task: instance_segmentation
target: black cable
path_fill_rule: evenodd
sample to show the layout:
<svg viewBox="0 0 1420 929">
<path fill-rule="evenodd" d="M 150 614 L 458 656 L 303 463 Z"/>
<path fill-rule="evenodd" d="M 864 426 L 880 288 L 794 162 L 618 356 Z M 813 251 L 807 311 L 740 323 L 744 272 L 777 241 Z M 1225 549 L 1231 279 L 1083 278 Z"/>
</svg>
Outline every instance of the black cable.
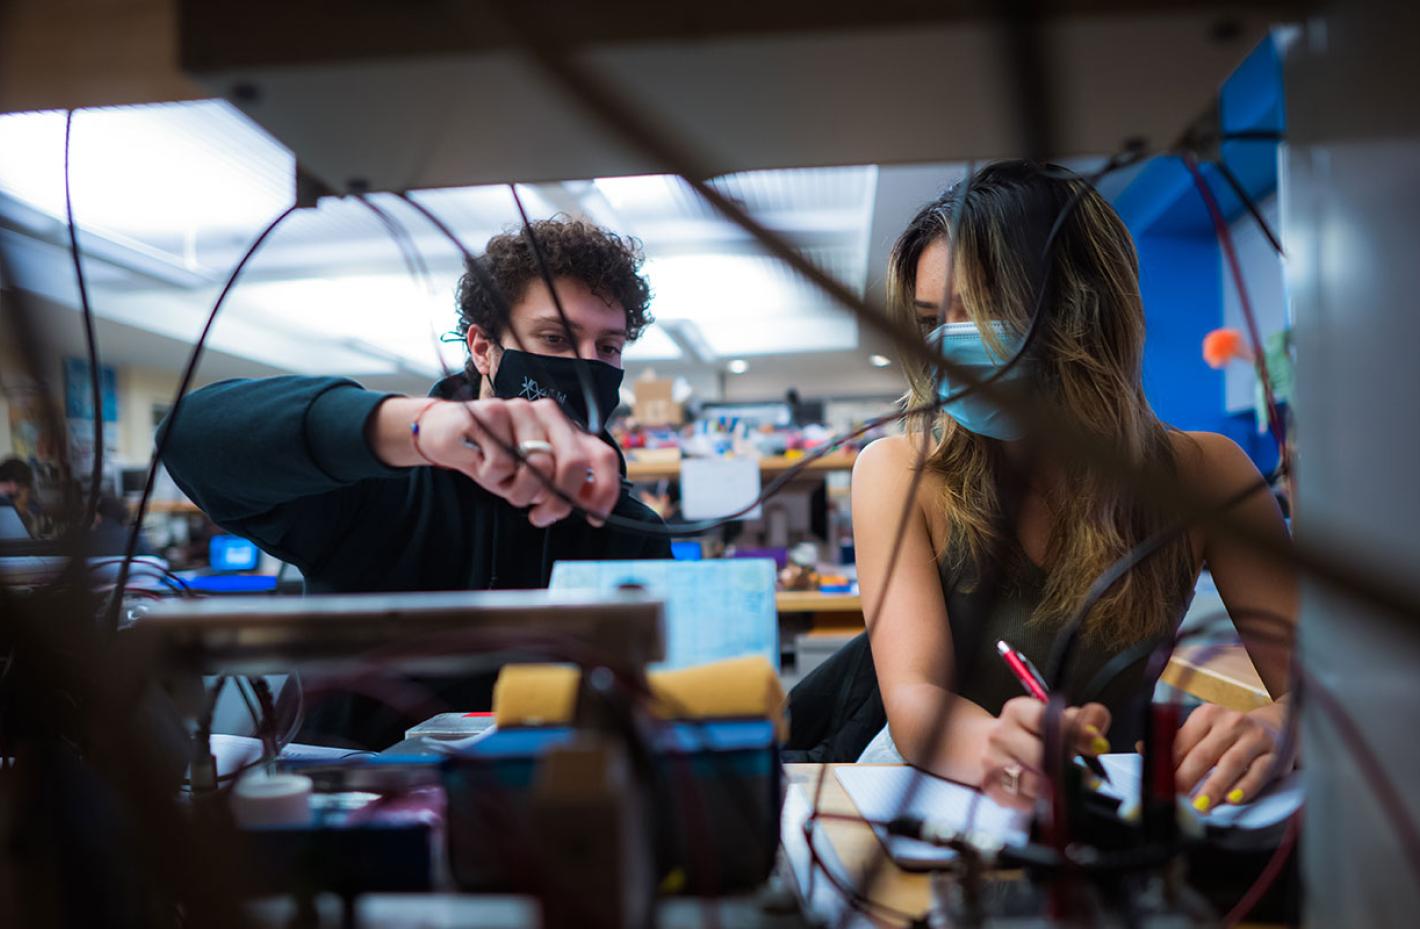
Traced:
<svg viewBox="0 0 1420 929">
<path fill-rule="evenodd" d="M 500 316 L 509 322 L 507 330 L 520 350 L 529 356 L 530 363 L 539 369 L 549 384 L 554 382 L 543 357 L 538 353 L 529 351 L 517 330 L 511 325 L 512 309 L 507 297 L 484 265 L 441 218 L 430 209 L 416 200 L 407 191 L 394 194 L 429 222 L 456 250 L 463 259 L 466 270 L 476 278 L 479 284 L 488 294 Z M 523 455 L 515 451 L 509 452 L 519 464 L 525 465 L 542 480 L 548 480 L 538 469 L 530 466 Z M 553 299 L 570 340 L 571 328 L 554 289 Z M 591 430 L 563 412 L 567 421 L 576 431 L 589 434 Z M 450 373 L 445 367 L 446 376 Z"/>
<path fill-rule="evenodd" d="M 1087 592 L 1085 598 L 1063 625 L 1057 638 L 1045 675 L 1052 694 L 1065 692 L 1069 664 L 1089 613 L 1111 588 L 1136 567 L 1163 548 L 1209 513 L 1191 515 L 1177 520 L 1163 527 L 1131 548 L 1097 577 Z M 1266 480 L 1258 480 L 1211 508 L 1213 513 L 1226 512 L 1259 492 L 1271 492 Z"/>
<path fill-rule="evenodd" d="M 979 390 L 988 389 L 1011 371 L 1032 348 L 1048 288 L 1051 264 L 1046 264 L 1043 286 L 1037 289 L 1029 323 L 1017 352 L 988 376 L 978 380 L 968 373 L 963 386 L 920 407 L 897 411 L 875 419 L 816 448 L 770 483 L 755 500 L 728 515 L 689 523 L 661 524 L 615 514 L 595 514 L 607 525 L 646 535 L 680 536 L 701 534 L 718 528 L 747 514 L 794 480 L 817 460 L 829 454 L 847 442 L 871 430 L 903 418 L 936 411 Z M 1133 164 L 1143 157 L 1143 148 L 1132 145 L 1111 157 L 1075 191 L 1054 222 L 1046 240 L 1046 255 L 1052 253 L 1066 221 L 1081 200 L 1107 175 Z M 428 220 L 461 253 L 484 287 L 496 295 L 497 286 L 458 237 L 437 215 L 404 192 L 400 197 Z M 579 513 L 586 512 L 577 502 L 553 485 L 552 480 L 536 469 L 531 469 L 548 490 Z M 523 465 L 527 460 L 510 444 L 502 443 L 489 434 L 501 450 Z M 950 363 L 943 358 L 940 365 L 951 368 Z M 470 416 L 478 422 L 470 409 Z"/>
<path fill-rule="evenodd" d="M 1285 252 L 1279 238 L 1262 214 L 1258 205 L 1248 193 L 1240 180 L 1222 158 L 1212 163 L 1252 218 L 1279 257 L 1286 258 Z"/>
<path fill-rule="evenodd" d="M 1105 164 L 1087 179 L 1079 178 L 1071 172 L 1068 179 L 1081 179 L 1084 184 L 1075 190 L 1052 224 L 1042 248 L 1042 278 L 1035 292 L 1029 321 L 1020 346 L 1002 365 L 977 383 L 966 385 L 941 398 L 936 405 L 939 409 L 999 381 L 1025 358 L 1036 338 L 1049 294 L 1056 246 L 1065 224 L 1086 195 L 1095 191 L 1098 185 L 1106 176 L 1137 161 L 1142 156 L 1138 147 L 1130 147 L 1112 155 Z M 890 579 L 897 563 L 928 453 L 930 431 L 924 423 L 923 444 L 913 472 L 913 477 L 891 550 L 885 579 Z M 955 246 L 971 190 L 972 173 L 970 167 L 953 216 L 951 242 Z M 943 303 L 939 315 L 939 321 L 952 301 L 953 277 L 956 262 L 954 254 L 950 258 Z M 880 609 L 889 589 L 886 582 L 872 615 Z"/>
<path fill-rule="evenodd" d="M 130 573 L 135 568 L 145 568 L 147 573 L 152 576 L 160 577 L 173 583 L 180 591 L 189 596 L 195 595 L 193 588 L 179 575 L 168 568 L 149 560 L 139 561 L 135 559 L 130 565 Z M 90 570 L 108 565 L 121 563 L 123 559 L 119 557 L 107 557 L 88 561 L 87 565 Z"/>
<path fill-rule="evenodd" d="M 602 414 L 597 405 L 590 369 L 580 353 L 575 334 L 556 289 L 554 278 L 541 248 L 529 217 L 515 183 L 508 185 L 522 222 L 522 232 L 528 243 L 544 283 L 548 290 L 564 331 L 564 335 L 572 349 L 576 361 L 575 368 L 588 412 L 587 432 L 594 435 L 602 431 Z"/>
<path fill-rule="evenodd" d="M 274 218 L 262 229 L 230 272 L 192 348 L 185 366 L 167 418 L 166 427 L 158 432 L 156 442 L 119 571 L 116 587 L 120 590 L 125 586 L 130 566 L 136 554 L 142 527 L 167 445 L 177 425 L 184 400 L 191 387 L 207 341 L 218 314 L 240 275 L 260 247 L 282 222 L 299 208 L 294 202 Z M 113 630 L 117 627 L 121 610 L 121 596 L 114 596 L 107 625 Z"/>
<path fill-rule="evenodd" d="M 274 699 L 268 683 L 263 676 L 257 675 L 245 678 L 256 697 L 262 713 L 263 721 L 259 735 L 266 746 L 268 754 L 273 758 L 278 757 L 282 747 L 279 743 L 280 736 Z"/>
<path fill-rule="evenodd" d="M 1290 473 L 1290 456 L 1286 435 L 1286 429 L 1275 399 L 1265 349 L 1231 234 L 1217 201 L 1193 154 L 1187 151 L 1182 154 L 1182 160 L 1205 206 L 1234 283 L 1245 320 L 1253 353 L 1257 379 L 1262 389 L 1270 429 L 1278 446 L 1279 459 L 1283 473 Z"/>
<path fill-rule="evenodd" d="M 69 528 L 80 535 L 87 535 L 93 526 L 102 485 L 104 440 L 101 369 L 94 316 L 83 269 L 73 208 L 70 162 L 73 108 L 66 111 L 63 161 L 65 205 L 70 252 L 77 286 L 84 329 L 93 419 L 93 457 L 89 493 L 83 509 L 83 520 L 78 526 Z"/>
<path fill-rule="evenodd" d="M 906 356 L 922 364 L 935 366 L 974 384 L 971 374 L 932 356 L 917 334 L 892 324 L 872 303 L 849 290 L 796 252 L 790 244 L 698 178 L 713 176 L 680 140 L 650 124 L 616 87 L 586 66 L 586 62 L 515 7 L 499 9 L 513 30 L 518 45 L 549 80 L 628 144 L 680 176 L 718 212 L 854 314 L 859 321 L 890 338 Z M 1312 577 L 1381 609 L 1390 622 L 1406 622 L 1420 611 L 1420 593 L 1408 579 L 1375 570 L 1371 563 L 1300 543 L 1288 545 L 1220 516 L 1219 522 L 1259 552 L 1301 568 Z M 1036 401 L 1014 398 L 1002 393 L 991 394 L 1008 412 L 1020 412 L 1053 449 L 1095 467 L 1100 474 L 1153 498 L 1157 506 L 1171 510 L 1208 510 L 1199 499 L 1157 468 L 1138 465 L 1119 447 L 1075 428 Z M 1247 133 L 1233 133 L 1234 138 L 1252 137 Z"/>
<path fill-rule="evenodd" d="M 367 195 L 355 195 L 355 200 L 371 212 L 380 222 L 399 251 L 407 272 L 413 279 L 432 291 L 432 277 L 422 255 L 407 228 L 390 214 L 376 204 Z"/>
<path fill-rule="evenodd" d="M 263 724 L 260 712 L 257 707 L 254 694 L 250 690 L 250 686 L 246 679 L 240 677 L 235 679 L 235 684 L 237 691 L 246 707 L 253 726 L 253 736 L 259 739 Z"/>
</svg>

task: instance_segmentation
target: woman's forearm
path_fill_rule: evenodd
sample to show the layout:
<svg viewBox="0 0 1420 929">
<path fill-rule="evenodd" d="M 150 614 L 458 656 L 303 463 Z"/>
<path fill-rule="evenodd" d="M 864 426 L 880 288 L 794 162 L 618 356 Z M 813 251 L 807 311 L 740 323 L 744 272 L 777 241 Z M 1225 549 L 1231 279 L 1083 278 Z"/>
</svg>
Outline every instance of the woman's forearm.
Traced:
<svg viewBox="0 0 1420 929">
<path fill-rule="evenodd" d="M 893 740 L 905 759 L 936 774 L 964 783 L 979 784 L 985 774 L 981 762 L 989 729 L 996 719 L 980 706 L 937 685 L 924 682 L 900 685 L 883 691 Z"/>
</svg>

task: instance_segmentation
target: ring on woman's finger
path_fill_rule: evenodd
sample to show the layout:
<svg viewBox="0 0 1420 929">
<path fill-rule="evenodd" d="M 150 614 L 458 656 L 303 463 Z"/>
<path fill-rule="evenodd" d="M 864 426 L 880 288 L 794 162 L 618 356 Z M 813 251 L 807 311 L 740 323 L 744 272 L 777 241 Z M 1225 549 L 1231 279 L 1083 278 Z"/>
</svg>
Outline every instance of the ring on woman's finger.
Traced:
<svg viewBox="0 0 1420 929">
<path fill-rule="evenodd" d="M 1012 763 L 1005 766 L 1002 770 L 1001 775 L 1002 787 L 1005 792 L 1011 795 L 1016 796 L 1020 794 L 1021 780 L 1023 769 L 1019 764 Z"/>
<path fill-rule="evenodd" d="M 554 450 L 552 445 L 548 442 L 543 440 L 525 440 L 519 442 L 517 448 L 520 457 L 525 458 L 537 453 L 545 453 L 552 454 Z"/>
</svg>

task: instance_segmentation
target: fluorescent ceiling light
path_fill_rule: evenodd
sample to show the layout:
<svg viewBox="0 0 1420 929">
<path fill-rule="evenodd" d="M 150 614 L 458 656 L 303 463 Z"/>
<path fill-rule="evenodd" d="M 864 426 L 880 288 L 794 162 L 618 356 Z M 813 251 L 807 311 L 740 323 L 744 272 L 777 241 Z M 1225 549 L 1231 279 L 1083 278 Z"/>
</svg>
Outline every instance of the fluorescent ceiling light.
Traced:
<svg viewBox="0 0 1420 929">
<path fill-rule="evenodd" d="M 656 323 L 644 330 L 640 338 L 635 343 L 629 343 L 623 348 L 622 361 L 634 363 L 681 359 L 684 354 L 662 325 Z"/>
<path fill-rule="evenodd" d="M 681 205 L 677 200 L 693 194 L 679 177 L 672 175 L 642 175 L 629 177 L 599 178 L 594 181 L 595 187 L 617 213 L 630 215 L 643 214 L 662 215 L 673 212 L 679 212 Z"/>
<path fill-rule="evenodd" d="M 229 231 L 243 235 L 262 226 L 293 201 L 294 159 L 290 153 L 224 101 L 192 102 L 79 110 L 74 114 L 71 147 L 71 177 L 76 220 L 83 226 L 150 240 L 161 238 L 165 245 L 200 232 Z M 0 188 L 38 209 L 60 218 L 64 216 L 64 112 L 48 111 L 0 115 Z"/>
<path fill-rule="evenodd" d="M 873 354 L 869 356 L 870 364 L 876 367 L 881 368 L 889 366 L 891 363 L 890 359 L 880 354 Z"/>
<path fill-rule="evenodd" d="M 648 258 L 644 268 L 654 294 L 653 311 L 660 321 L 692 321 L 716 355 L 729 357 L 751 354 L 849 350 L 857 347 L 857 325 L 848 313 L 832 305 L 824 295 L 777 260 L 761 255 L 707 253 Z"/>
<path fill-rule="evenodd" d="M 452 279 L 432 293 L 415 286 L 406 274 L 350 275 L 333 278 L 310 278 L 245 284 L 232 292 L 233 309 L 245 320 L 260 322 L 307 342 L 317 355 L 323 344 L 366 345 L 380 355 L 396 357 L 412 367 L 434 376 L 444 369 L 461 370 L 465 354 L 460 344 L 440 342 L 440 336 L 454 328 L 455 320 Z"/>
<path fill-rule="evenodd" d="M 749 365 L 747 361 L 743 359 L 734 359 L 728 362 L 727 368 L 731 374 L 743 374 L 749 369 Z"/>
</svg>

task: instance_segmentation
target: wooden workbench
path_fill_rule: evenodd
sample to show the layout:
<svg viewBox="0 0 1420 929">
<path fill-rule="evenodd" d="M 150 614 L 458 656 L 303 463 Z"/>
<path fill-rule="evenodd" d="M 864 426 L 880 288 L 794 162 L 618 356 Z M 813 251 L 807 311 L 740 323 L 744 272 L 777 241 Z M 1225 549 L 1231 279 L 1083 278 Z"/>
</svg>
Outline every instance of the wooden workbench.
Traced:
<svg viewBox="0 0 1420 929">
<path fill-rule="evenodd" d="M 1207 702 L 1219 704 L 1233 710 L 1248 711 L 1270 703 L 1272 699 L 1244 647 L 1240 644 L 1220 645 L 1196 644 L 1177 648 L 1160 677 L 1161 681 Z"/>
<path fill-rule="evenodd" d="M 861 614 L 862 609 L 861 598 L 856 594 L 828 594 L 815 591 L 781 591 L 776 594 L 776 605 L 778 613 L 840 613 Z"/>
<path fill-rule="evenodd" d="M 653 481 L 661 479 L 678 479 L 680 474 L 680 461 L 638 461 L 634 451 L 628 453 L 627 478 L 632 481 Z M 805 467 L 805 471 L 817 474 L 835 471 L 850 471 L 856 459 L 856 452 L 833 452 L 813 461 Z M 804 457 L 770 456 L 759 459 L 760 470 L 763 479 L 770 480 L 803 463 Z"/>
</svg>

